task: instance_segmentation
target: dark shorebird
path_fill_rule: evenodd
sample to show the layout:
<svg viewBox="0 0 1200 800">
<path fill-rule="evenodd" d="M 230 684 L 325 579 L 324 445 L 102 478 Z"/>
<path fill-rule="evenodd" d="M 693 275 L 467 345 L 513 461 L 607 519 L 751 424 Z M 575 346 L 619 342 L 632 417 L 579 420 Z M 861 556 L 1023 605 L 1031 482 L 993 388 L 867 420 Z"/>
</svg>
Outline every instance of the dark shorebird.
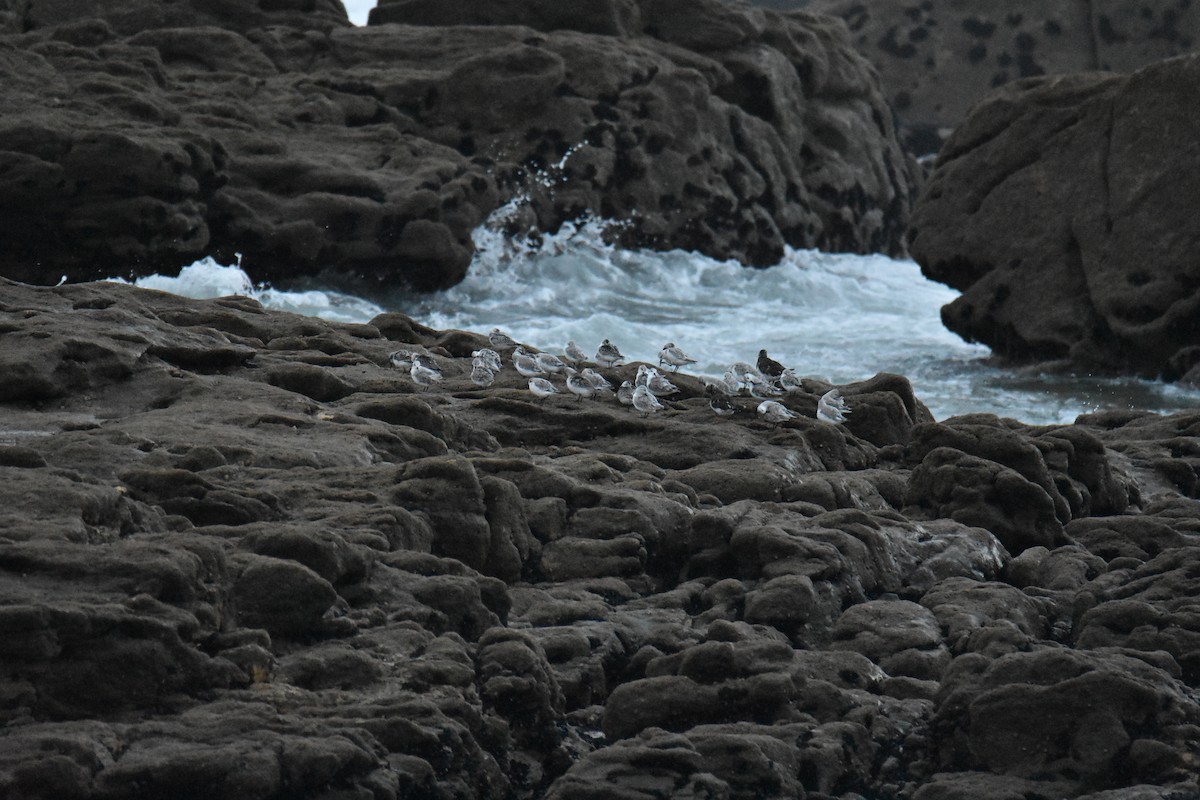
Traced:
<svg viewBox="0 0 1200 800">
<path fill-rule="evenodd" d="M 760 373 L 769 378 L 774 380 L 779 378 L 786 368 L 783 365 L 769 357 L 765 349 L 760 349 L 758 356 L 756 365 Z"/>
</svg>

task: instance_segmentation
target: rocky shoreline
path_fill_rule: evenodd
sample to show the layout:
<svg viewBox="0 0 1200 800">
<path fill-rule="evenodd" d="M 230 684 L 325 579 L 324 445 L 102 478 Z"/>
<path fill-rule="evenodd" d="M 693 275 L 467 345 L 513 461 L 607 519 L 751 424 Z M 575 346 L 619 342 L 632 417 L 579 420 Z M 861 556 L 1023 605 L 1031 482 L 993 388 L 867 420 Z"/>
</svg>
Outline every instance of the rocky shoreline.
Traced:
<svg viewBox="0 0 1200 800">
<path fill-rule="evenodd" d="M 469 382 L 470 352 L 487 342 L 479 333 L 431 330 L 397 313 L 352 326 L 265 310 L 245 297 L 198 301 L 109 283 L 40 288 L 0 282 L 0 796 L 18 798 L 824 798 L 1182 800 L 1200 792 L 1200 412 L 1162 417 L 1133 411 L 1085 415 L 1072 425 L 1034 427 L 984 414 L 934 421 L 901 375 L 840 387 L 854 413 L 839 427 L 812 418 L 824 385 L 811 381 L 783 401 L 802 416 L 778 426 L 757 419 L 750 404 L 729 419 L 713 415 L 694 377 L 672 377 L 682 391 L 664 412 L 645 418 L 611 401 L 535 400 L 509 368 L 486 390 Z M 387 357 L 400 345 L 431 355 L 447 375 L 441 387 L 420 391 Z M 630 378 L 634 365 L 606 371 L 610 378 Z"/>
</svg>

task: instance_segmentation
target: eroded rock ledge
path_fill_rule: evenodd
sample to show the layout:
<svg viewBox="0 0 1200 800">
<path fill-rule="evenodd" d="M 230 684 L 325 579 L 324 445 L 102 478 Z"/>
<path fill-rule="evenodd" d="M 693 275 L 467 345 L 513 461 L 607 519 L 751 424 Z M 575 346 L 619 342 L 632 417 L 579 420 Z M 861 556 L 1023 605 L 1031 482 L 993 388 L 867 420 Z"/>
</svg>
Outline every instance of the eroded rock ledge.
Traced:
<svg viewBox="0 0 1200 800">
<path fill-rule="evenodd" d="M 41 2 L 17 5 L 0 15 L 0 272 L 32 284 L 173 272 L 202 256 L 235 257 L 255 281 L 273 281 L 333 269 L 372 283 L 442 288 L 462 280 L 473 253 L 471 233 L 490 213 L 516 196 L 526 199 L 511 228 L 547 232 L 589 213 L 624 223 L 613 235 L 628 245 L 688 249 L 756 265 L 777 263 L 787 245 L 843 251 L 902 253 L 916 170 L 895 139 L 891 113 L 869 64 L 855 52 L 840 21 L 814 14 L 773 12 L 713 0 L 648 0 L 566 5 L 556 0 L 516 3 L 389 3 L 376 10 L 370 28 L 350 27 L 338 2 L 176 3 Z"/>
<path fill-rule="evenodd" d="M 1174 798 L 1195 795 L 1200 764 L 1200 583 L 1200 414 L 1101 413 L 1066 426 L 1034 427 L 981 414 L 934 422 L 899 375 L 842 387 L 854 410 L 849 426 L 833 427 L 812 419 L 819 383 L 786 398 L 804 417 L 776 428 L 748 413 L 716 418 L 689 376 L 667 412 L 645 419 L 612 402 L 534 401 L 510 368 L 486 391 L 467 381 L 468 352 L 484 340 L 474 333 L 431 330 L 395 313 L 355 326 L 266 311 L 245 297 L 198 301 L 106 283 L 39 289 L 3 282 L 0 301 L 0 795 L 21 798 L 205 796 L 211 798 L 980 798 Z M 418 391 L 387 357 L 402 342 L 433 355 L 449 377 L 437 391 Z"/>
</svg>

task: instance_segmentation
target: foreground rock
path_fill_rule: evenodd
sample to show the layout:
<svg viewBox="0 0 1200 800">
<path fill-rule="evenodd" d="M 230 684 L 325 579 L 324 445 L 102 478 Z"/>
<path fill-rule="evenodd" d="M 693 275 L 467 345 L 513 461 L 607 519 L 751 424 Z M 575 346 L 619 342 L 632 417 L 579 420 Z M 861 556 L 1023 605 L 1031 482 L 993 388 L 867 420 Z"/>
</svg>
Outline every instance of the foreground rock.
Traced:
<svg viewBox="0 0 1200 800">
<path fill-rule="evenodd" d="M 843 251 L 901 253 L 914 188 L 914 168 L 899 146 L 876 78 L 834 19 L 812 15 L 785 15 L 709 0 L 627 3 L 568 13 L 556 2 L 449 5 L 402 0 L 376 9 L 371 28 L 353 28 L 337 2 L 260 4 L 242 0 L 233 3 L 25 4 L 0 17 L 0 166 L 0 275 L 36 283 L 173 272 L 205 255 L 234 259 L 257 281 L 276 281 L 329 269 L 367 285 L 404 284 L 421 289 L 443 288 L 462 280 L 473 254 L 472 231 L 508 200 L 522 199 L 504 223 L 512 231 L 549 231 L 587 215 L 626 221 L 612 234 L 626 245 L 687 249 L 757 265 L 776 263 L 787 245 Z"/>
<path fill-rule="evenodd" d="M 468 381 L 469 352 L 486 341 L 475 333 L 433 331 L 395 313 L 355 326 L 266 311 L 245 297 L 198 302 L 110 283 L 40 289 L 3 282 L 0 296 L 0 720 L 0 796 L 18 798 L 183 796 L 204 785 L 207 798 L 814 797 L 1185 797 L 1200 791 L 1200 631 L 1195 574 L 1200 562 L 1200 415 L 1096 414 L 1071 425 L 1036 428 L 982 414 L 934 422 L 899 375 L 841 387 L 854 413 L 845 427 L 813 420 L 819 381 L 783 398 L 801 416 L 778 427 L 758 420 L 749 398 L 731 418 L 713 416 L 697 379 L 682 373 L 666 411 L 644 418 L 613 401 L 535 400 L 509 367 L 485 390 Z M 432 356 L 447 376 L 439 388 L 421 391 L 388 358 L 400 344 Z M 636 364 L 605 372 L 628 379 Z"/>
<path fill-rule="evenodd" d="M 995 353 L 1020 359 L 1064 360 L 1081 369 L 1111 371 L 1200 382 L 1200 272 L 1193 256 L 1200 239 L 1193 215 L 1180 198 L 1196 195 L 1197 155 L 1181 144 L 1197 133 L 1196 119 L 1190 112 L 1200 74 L 1200 56 L 1189 56 L 1150 66 L 1129 76 L 1091 74 L 1026 81 L 1003 88 L 977 107 L 943 149 L 915 214 L 911 237 L 913 254 L 926 275 L 964 292 L 941 312 L 944 323 L 965 338 L 988 344 Z"/>
<path fill-rule="evenodd" d="M 857 48 L 878 68 L 889 103 L 896 109 L 901 137 L 916 154 L 935 154 L 951 131 L 965 119 L 971 107 L 996 87 L 1025 78 L 1097 70 L 1129 73 L 1157 61 L 1195 51 L 1200 43 L 1200 10 L 1191 3 L 1148 3 L 1135 0 L 1090 0 L 1086 2 L 1050 3 L 1026 0 L 1005 3 L 928 0 L 917 5 L 845 0 L 757 0 L 764 5 L 797 6 L 842 17 L 850 28 Z"/>
</svg>

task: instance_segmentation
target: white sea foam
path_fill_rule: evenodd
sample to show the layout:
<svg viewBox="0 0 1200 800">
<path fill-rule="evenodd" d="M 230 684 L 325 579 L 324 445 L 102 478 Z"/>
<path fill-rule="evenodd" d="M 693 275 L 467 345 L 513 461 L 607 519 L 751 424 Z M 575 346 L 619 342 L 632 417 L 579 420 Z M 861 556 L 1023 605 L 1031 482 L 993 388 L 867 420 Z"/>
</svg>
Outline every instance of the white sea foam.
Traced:
<svg viewBox="0 0 1200 800">
<path fill-rule="evenodd" d="M 208 257 L 183 268 L 177 277 L 154 275 L 136 280 L 135 284 L 140 287 L 165 291 L 192 298 L 203 299 L 236 294 L 252 297 L 268 307 L 340 322 L 365 322 L 385 310 L 370 300 L 339 292 L 326 290 L 282 291 L 263 286 L 255 286 L 246 273 L 236 266 L 222 266 Z"/>
<path fill-rule="evenodd" d="M 590 354 L 603 338 L 610 338 L 628 358 L 656 363 L 659 349 L 670 340 L 699 361 L 689 371 L 718 377 L 733 360 L 754 361 L 760 347 L 798 373 L 847 384 L 883 371 L 905 374 L 937 418 L 972 412 L 991 412 L 1033 423 L 1066 423 L 1082 412 L 1138 408 L 1165 412 L 1200 407 L 1200 392 L 1151 381 L 1023 373 L 991 365 L 986 347 L 966 343 L 940 325 L 939 307 L 956 297 L 952 290 L 923 278 L 916 263 L 879 256 L 832 255 L 811 251 L 789 251 L 782 264 L 762 271 L 682 251 L 658 252 L 620 250 L 603 242 L 603 225 L 594 221 L 569 226 L 535 244 L 512 240 L 488 225 L 476 231 L 477 255 L 465 281 L 451 289 L 429 295 L 403 292 L 367 299 L 329 290 L 288 291 L 254 286 L 242 271 L 205 260 L 185 269 L 178 278 L 149 277 L 138 284 L 199 298 L 236 293 L 252 295 L 269 307 L 343 321 L 366 321 L 387 308 L 401 311 L 435 327 L 486 331 L 498 326 L 528 344 L 558 353 L 573 338 Z"/>
</svg>

